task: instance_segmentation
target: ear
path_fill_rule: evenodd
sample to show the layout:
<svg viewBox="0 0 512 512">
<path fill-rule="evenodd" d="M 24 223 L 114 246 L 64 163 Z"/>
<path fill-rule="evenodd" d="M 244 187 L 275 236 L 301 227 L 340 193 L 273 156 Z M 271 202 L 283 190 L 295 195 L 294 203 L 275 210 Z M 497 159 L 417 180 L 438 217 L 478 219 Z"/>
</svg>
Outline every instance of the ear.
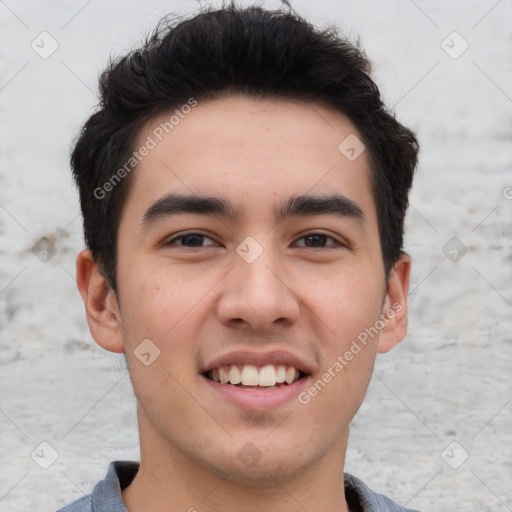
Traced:
<svg viewBox="0 0 512 512">
<path fill-rule="evenodd" d="M 94 260 L 89 250 L 84 250 L 79 253 L 76 262 L 77 285 L 85 305 L 88 324 L 91 334 L 97 343 L 106 350 L 119 353 L 124 352 L 120 310 L 115 292 L 110 288 Z"/>
<path fill-rule="evenodd" d="M 378 352 L 383 353 L 387 352 L 402 340 L 405 336 L 407 332 L 407 295 L 409 286 L 409 282 L 411 263 L 410 257 L 406 254 L 402 254 L 391 270 L 390 274 L 382 311 L 384 326 L 380 333 L 378 345 Z"/>
</svg>

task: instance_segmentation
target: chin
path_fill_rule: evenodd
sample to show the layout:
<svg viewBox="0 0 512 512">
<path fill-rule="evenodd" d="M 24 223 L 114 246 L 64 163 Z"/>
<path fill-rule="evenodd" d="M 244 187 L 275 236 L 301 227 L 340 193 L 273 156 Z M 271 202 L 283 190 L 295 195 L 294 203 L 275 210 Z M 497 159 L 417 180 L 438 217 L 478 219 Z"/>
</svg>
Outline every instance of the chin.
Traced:
<svg viewBox="0 0 512 512">
<path fill-rule="evenodd" d="M 277 482 L 281 483 L 297 477 L 314 464 L 316 460 L 321 458 L 321 454 L 305 454 L 302 450 L 290 449 L 280 446 L 268 446 L 262 451 L 258 450 L 255 443 L 247 442 L 233 456 L 231 452 L 222 456 L 215 457 L 216 463 L 211 459 L 206 463 L 203 459 L 203 465 L 223 478 L 240 485 L 256 487 L 275 486 Z M 222 465 L 217 463 L 223 459 Z"/>
<path fill-rule="evenodd" d="M 242 467 L 238 464 L 229 475 L 227 479 L 232 482 L 245 486 L 256 487 L 275 487 L 276 483 L 281 483 L 298 476 L 305 471 L 304 461 L 279 460 L 267 461 L 260 460 L 254 467 Z"/>
</svg>

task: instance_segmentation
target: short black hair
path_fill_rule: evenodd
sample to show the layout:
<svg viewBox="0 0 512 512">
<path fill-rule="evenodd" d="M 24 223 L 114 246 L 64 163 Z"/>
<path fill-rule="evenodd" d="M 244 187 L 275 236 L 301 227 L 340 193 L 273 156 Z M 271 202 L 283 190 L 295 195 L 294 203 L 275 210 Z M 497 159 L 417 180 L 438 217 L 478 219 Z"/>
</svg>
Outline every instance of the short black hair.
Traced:
<svg viewBox="0 0 512 512">
<path fill-rule="evenodd" d="M 418 142 L 413 133 L 397 121 L 384 105 L 377 87 L 370 77 L 370 64 L 361 48 L 339 35 L 335 27 L 318 29 L 293 11 L 263 9 L 257 6 L 239 7 L 232 3 L 220 9 L 209 8 L 190 18 L 177 21 L 165 17 L 142 47 L 110 63 L 100 78 L 100 105 L 83 127 L 71 155 L 72 172 L 79 189 L 86 244 L 111 288 L 116 289 L 117 236 L 121 212 L 131 180 L 129 170 L 137 164 L 133 154 L 135 140 L 142 126 L 154 117 L 195 101 L 212 100 L 227 96 L 238 95 L 264 99 L 298 100 L 331 108 L 348 116 L 358 130 L 369 155 L 372 189 L 377 213 L 382 256 L 386 277 L 402 253 L 404 219 L 418 154 Z"/>
</svg>

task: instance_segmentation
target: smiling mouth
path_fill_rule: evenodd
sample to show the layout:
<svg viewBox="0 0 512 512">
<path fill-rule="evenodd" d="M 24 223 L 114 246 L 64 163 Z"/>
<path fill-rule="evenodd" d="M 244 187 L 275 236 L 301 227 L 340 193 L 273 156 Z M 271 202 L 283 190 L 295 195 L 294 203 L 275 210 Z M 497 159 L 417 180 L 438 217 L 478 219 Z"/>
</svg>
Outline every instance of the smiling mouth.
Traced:
<svg viewBox="0 0 512 512">
<path fill-rule="evenodd" d="M 232 385 L 244 389 L 260 390 L 265 389 L 275 389 L 281 387 L 290 385 L 305 377 L 307 375 L 293 366 L 281 365 L 268 365 L 260 367 L 252 365 L 224 365 L 206 372 L 202 375 L 211 380 L 223 384 Z"/>
</svg>

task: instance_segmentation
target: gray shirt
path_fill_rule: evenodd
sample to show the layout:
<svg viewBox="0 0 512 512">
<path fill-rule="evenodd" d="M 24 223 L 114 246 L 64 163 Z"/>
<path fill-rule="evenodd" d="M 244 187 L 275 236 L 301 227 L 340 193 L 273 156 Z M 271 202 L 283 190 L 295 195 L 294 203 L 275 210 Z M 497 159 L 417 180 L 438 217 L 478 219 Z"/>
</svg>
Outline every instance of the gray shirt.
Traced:
<svg viewBox="0 0 512 512">
<path fill-rule="evenodd" d="M 58 512 L 128 512 L 122 500 L 121 491 L 131 483 L 138 471 L 139 464 L 135 462 L 117 461 L 110 464 L 106 477 L 95 486 L 92 493 L 59 510 Z M 385 496 L 373 492 L 358 479 L 346 473 L 344 479 L 346 500 L 352 512 L 418 512 L 400 506 Z"/>
</svg>

